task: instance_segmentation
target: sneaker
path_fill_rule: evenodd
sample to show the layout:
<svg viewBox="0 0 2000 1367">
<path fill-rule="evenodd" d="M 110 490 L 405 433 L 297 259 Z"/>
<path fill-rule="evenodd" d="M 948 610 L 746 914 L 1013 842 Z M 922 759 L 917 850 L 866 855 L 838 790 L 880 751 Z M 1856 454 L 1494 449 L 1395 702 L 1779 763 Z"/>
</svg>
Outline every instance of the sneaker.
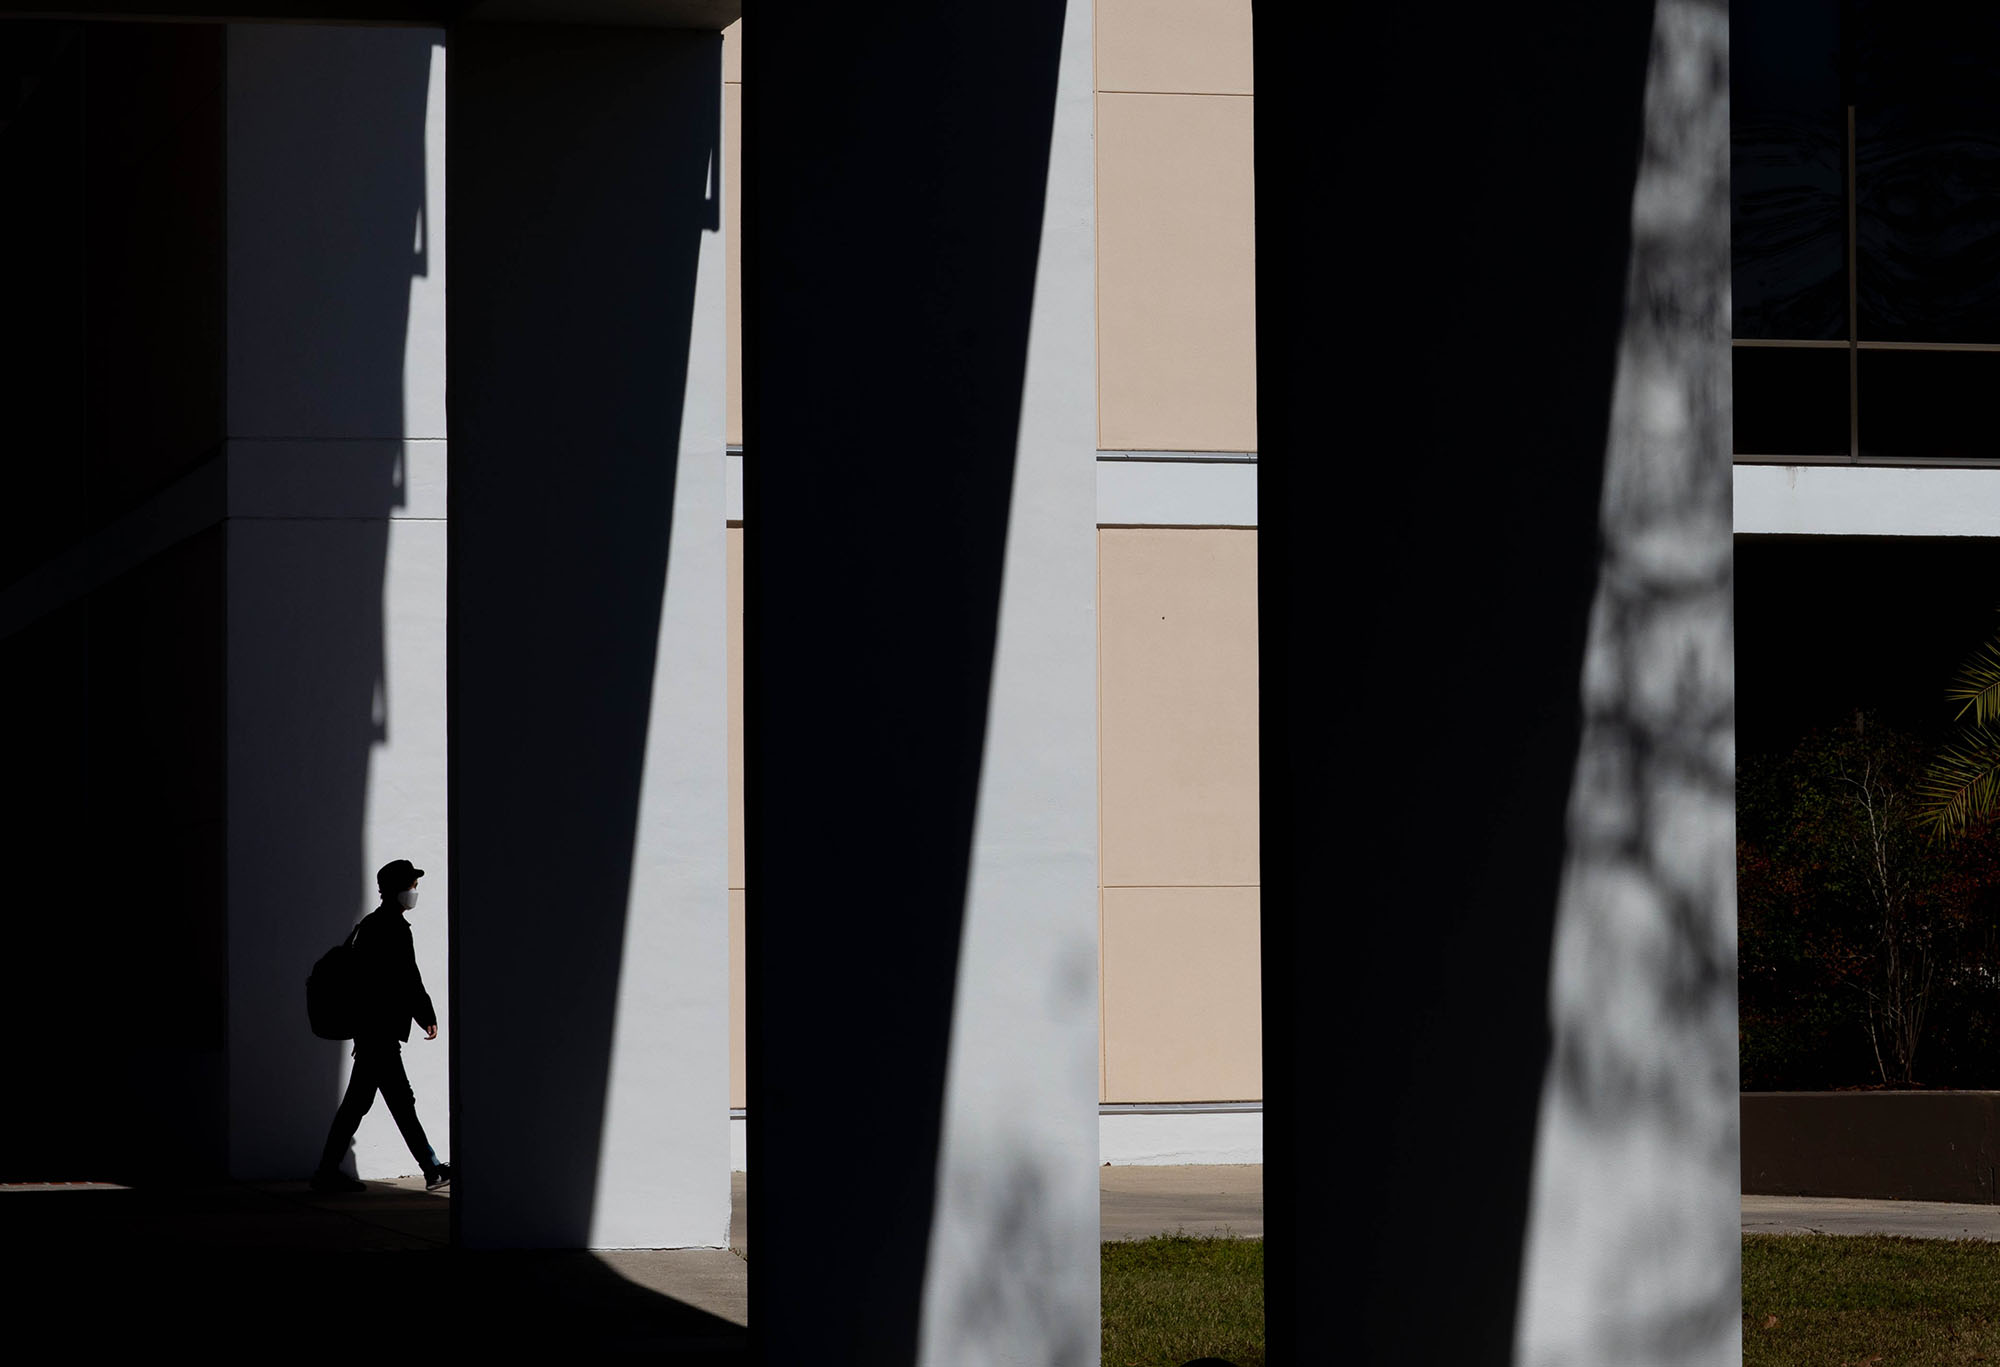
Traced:
<svg viewBox="0 0 2000 1367">
<path fill-rule="evenodd" d="M 328 1172 L 315 1172 L 308 1183 L 313 1191 L 325 1193 L 354 1193 L 363 1192 L 368 1189 L 364 1183 L 336 1170 Z"/>
<path fill-rule="evenodd" d="M 438 1191 L 448 1186 L 452 1179 L 452 1169 L 450 1163 L 441 1163 L 433 1171 L 426 1175 L 425 1186 L 427 1191 Z"/>
</svg>

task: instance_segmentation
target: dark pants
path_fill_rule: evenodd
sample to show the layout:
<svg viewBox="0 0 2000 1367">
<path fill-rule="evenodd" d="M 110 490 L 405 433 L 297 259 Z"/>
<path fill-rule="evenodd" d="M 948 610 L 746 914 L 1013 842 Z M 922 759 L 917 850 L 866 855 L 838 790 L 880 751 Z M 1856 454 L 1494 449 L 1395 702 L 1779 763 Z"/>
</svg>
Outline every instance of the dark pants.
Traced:
<svg viewBox="0 0 2000 1367">
<path fill-rule="evenodd" d="M 407 1077 L 401 1057 L 401 1042 L 393 1038 L 357 1040 L 349 1086 L 334 1118 L 320 1164 L 320 1172 L 336 1171 L 362 1120 L 370 1108 L 379 1089 L 405 1141 L 427 1177 L 439 1164 L 416 1114 L 413 1089 Z"/>
</svg>

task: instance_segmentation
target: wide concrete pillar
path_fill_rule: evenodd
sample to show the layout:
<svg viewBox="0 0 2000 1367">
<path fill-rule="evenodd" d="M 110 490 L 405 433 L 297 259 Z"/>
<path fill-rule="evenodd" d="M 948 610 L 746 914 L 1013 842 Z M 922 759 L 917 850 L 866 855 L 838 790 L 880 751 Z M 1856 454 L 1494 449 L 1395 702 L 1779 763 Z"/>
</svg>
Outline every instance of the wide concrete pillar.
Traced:
<svg viewBox="0 0 2000 1367">
<path fill-rule="evenodd" d="M 466 1246 L 721 1247 L 729 1224 L 723 257 L 720 230 L 721 45 L 716 33 L 465 24 L 452 30 L 451 191 L 453 199 L 451 648 L 454 1118 L 459 1139 L 453 1215 Z"/>
<path fill-rule="evenodd" d="M 870 1364 L 1094 1363 L 1098 1345 L 1094 367 L 1090 5 L 1048 0 L 999 10 L 926 3 L 877 25 L 811 4 L 760 10 L 745 43 L 744 205 L 748 1124 L 758 1190 L 755 1349 L 759 1361 Z"/>
<path fill-rule="evenodd" d="M 445 701 L 444 34 L 438 29 L 232 25 L 226 29 L 226 443 L 218 492 L 226 506 L 226 856 L 230 1172 L 241 1178 L 300 1178 L 314 1166 L 350 1066 L 347 1046 L 312 1038 L 304 1016 L 303 979 L 313 962 L 375 904 L 374 869 L 401 856 L 428 870 L 412 920 L 420 966 L 440 1013 L 449 1011 L 446 909 L 450 902 Z M 451 1152 L 447 1046 L 417 1038 L 404 1051 L 423 1121 L 439 1154 Z M 419 1168 L 379 1103 L 356 1138 L 352 1164 L 363 1178 L 415 1173 Z"/>
<path fill-rule="evenodd" d="M 1256 15 L 1263 911 L 1268 1344 L 1273 1365 L 1323 1360 L 1554 1364 L 1738 1362 L 1730 593 L 1726 11 L 1700 0 L 1568 5 L 1532 20 L 1470 3 L 1415 9 L 1259 5 Z"/>
</svg>

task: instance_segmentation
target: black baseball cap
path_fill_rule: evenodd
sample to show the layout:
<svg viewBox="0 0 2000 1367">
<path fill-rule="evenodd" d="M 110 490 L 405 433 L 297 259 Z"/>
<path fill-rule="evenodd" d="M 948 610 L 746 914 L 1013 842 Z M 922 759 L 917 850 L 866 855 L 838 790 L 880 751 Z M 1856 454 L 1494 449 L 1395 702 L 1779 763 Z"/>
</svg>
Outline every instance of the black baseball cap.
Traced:
<svg viewBox="0 0 2000 1367">
<path fill-rule="evenodd" d="M 426 871 L 416 868 L 408 859 L 397 859 L 383 866 L 377 871 L 376 880 L 379 889 L 400 891 L 407 888 L 424 875 Z"/>
</svg>

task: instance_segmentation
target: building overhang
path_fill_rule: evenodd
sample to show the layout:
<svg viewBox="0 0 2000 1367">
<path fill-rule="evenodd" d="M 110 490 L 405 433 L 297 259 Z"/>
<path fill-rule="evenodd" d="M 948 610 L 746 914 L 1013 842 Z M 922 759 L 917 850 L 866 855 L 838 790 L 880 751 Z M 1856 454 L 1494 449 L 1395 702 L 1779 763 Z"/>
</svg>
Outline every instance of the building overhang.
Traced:
<svg viewBox="0 0 2000 1367">
<path fill-rule="evenodd" d="M 0 19 L 255 21 L 399 24 L 403 23 L 500 22 L 553 23 L 719 31 L 741 16 L 743 0 L 213 0 L 205 6 L 198 0 L 104 0 L 100 3 L 0 6 Z"/>
</svg>

